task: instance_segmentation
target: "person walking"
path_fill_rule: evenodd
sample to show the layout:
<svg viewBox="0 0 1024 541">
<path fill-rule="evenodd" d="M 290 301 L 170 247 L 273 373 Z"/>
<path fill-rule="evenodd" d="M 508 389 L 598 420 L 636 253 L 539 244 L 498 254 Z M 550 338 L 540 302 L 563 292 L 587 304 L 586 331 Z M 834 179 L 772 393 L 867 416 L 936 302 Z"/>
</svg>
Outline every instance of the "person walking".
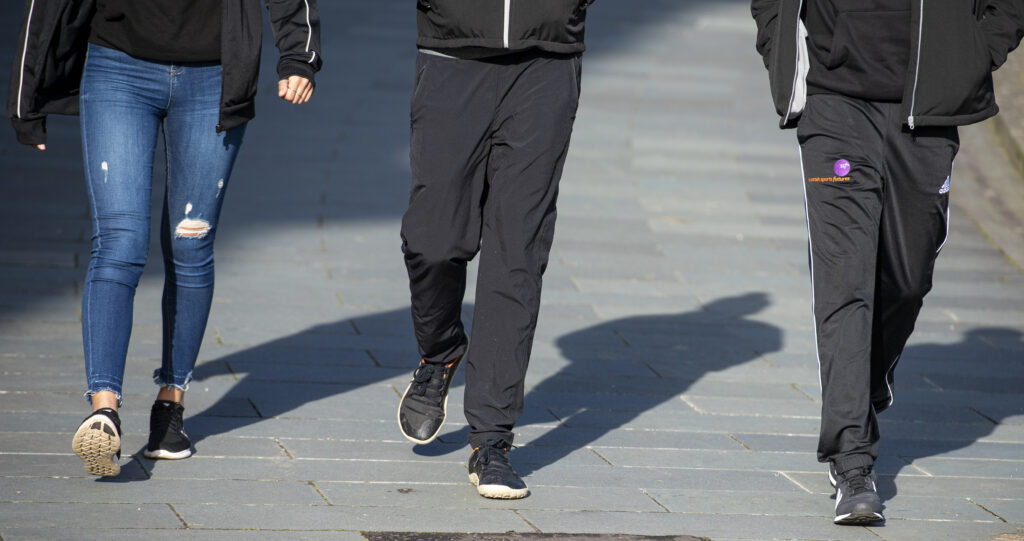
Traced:
<svg viewBox="0 0 1024 541">
<path fill-rule="evenodd" d="M 771 92 L 782 128 L 796 128 L 802 163 L 812 287 L 812 306 L 822 394 L 822 410 L 817 457 L 828 466 L 829 481 L 836 487 L 835 524 L 865 524 L 885 520 L 872 469 L 878 455 L 880 434 L 876 415 L 893 404 L 894 371 L 932 281 L 933 267 L 948 234 L 948 208 L 953 162 L 959 146 L 957 127 L 986 119 L 997 114 L 991 74 L 1024 37 L 1024 4 L 1017 0 L 936 1 L 888 0 L 751 0 L 751 12 L 757 24 L 756 46 L 769 72 Z"/>
<path fill-rule="evenodd" d="M 488 0 L 474 3 L 452 0 L 419 0 L 417 4 L 418 48 L 411 108 L 411 149 L 412 189 L 401 229 L 402 247 L 409 277 L 414 328 L 421 360 L 400 402 L 397 421 L 405 438 L 418 445 L 435 440 L 446 418 L 448 392 L 456 370 L 466 361 L 465 414 L 470 426 L 469 478 L 484 498 L 525 498 L 529 488 L 512 468 L 509 457 L 515 425 L 523 409 L 524 382 L 538 317 L 542 280 L 554 234 L 557 193 L 579 99 L 586 10 L 593 0 Z M 479 252 L 480 258 L 472 331 L 472 348 L 461 320 L 467 264 Z"/>
<path fill-rule="evenodd" d="M 213 247 L 220 211 L 247 121 L 253 118 L 261 42 L 262 13 L 258 2 L 247 0 L 27 0 L 12 76 L 8 111 L 20 142 L 45 151 L 47 114 L 79 114 L 86 184 L 92 217 L 92 248 L 82 302 L 82 325 L 88 398 L 93 410 L 77 429 L 71 446 L 91 475 L 119 475 L 122 385 L 131 328 L 134 295 L 148 254 L 154 155 L 159 134 L 163 134 L 166 152 L 166 186 L 159 234 L 164 264 L 162 365 L 153 373 L 159 389 L 151 410 L 149 439 L 144 456 L 163 459 L 182 459 L 191 455 L 191 443 L 183 428 L 184 395 L 189 385 L 211 307 L 214 282 Z M 294 104 L 307 103 L 313 94 L 314 75 L 321 67 L 318 11 L 315 0 L 280 0 L 267 3 L 280 54 L 278 97 Z"/>
</svg>

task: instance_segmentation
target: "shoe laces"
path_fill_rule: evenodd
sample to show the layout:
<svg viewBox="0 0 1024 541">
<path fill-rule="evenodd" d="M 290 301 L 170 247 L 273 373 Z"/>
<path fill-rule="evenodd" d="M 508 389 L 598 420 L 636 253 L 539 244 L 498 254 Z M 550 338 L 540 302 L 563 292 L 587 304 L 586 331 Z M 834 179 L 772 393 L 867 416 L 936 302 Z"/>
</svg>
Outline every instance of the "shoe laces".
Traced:
<svg viewBox="0 0 1024 541">
<path fill-rule="evenodd" d="M 420 365 L 414 372 L 412 390 L 414 394 L 421 396 L 425 396 L 429 390 L 433 394 L 440 395 L 443 385 L 443 381 L 447 370 L 450 365 L 439 365 L 423 362 Z"/>
<path fill-rule="evenodd" d="M 173 405 L 171 406 L 161 406 L 158 415 L 154 416 L 154 428 L 157 433 L 178 432 L 183 432 L 183 423 L 182 417 L 178 415 Z"/>
<path fill-rule="evenodd" d="M 861 467 L 840 474 L 840 478 L 845 485 L 849 487 L 849 495 L 855 495 L 859 493 L 874 491 L 875 489 L 870 476 L 872 471 L 871 467 Z"/>
<path fill-rule="evenodd" d="M 480 449 L 480 455 L 479 460 L 480 464 L 485 466 L 490 465 L 502 469 L 513 471 L 510 462 L 508 455 L 509 451 L 513 446 L 503 438 L 496 438 L 487 441 Z"/>
</svg>

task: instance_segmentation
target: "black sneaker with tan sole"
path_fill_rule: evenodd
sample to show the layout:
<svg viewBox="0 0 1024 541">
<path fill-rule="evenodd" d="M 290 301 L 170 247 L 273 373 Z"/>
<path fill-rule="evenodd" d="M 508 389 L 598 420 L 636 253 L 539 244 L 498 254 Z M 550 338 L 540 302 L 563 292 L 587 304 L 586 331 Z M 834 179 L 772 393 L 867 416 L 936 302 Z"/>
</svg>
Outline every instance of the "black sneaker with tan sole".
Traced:
<svg viewBox="0 0 1024 541">
<path fill-rule="evenodd" d="M 83 460 L 86 470 L 90 474 L 100 476 L 117 476 L 120 472 L 119 460 L 121 447 L 121 434 L 120 421 L 117 411 L 109 408 L 103 408 L 92 413 L 81 423 L 73 438 L 72 449 L 75 454 Z"/>
<path fill-rule="evenodd" d="M 192 455 L 191 443 L 183 428 L 183 405 L 172 401 L 156 400 L 151 408 L 150 429 L 149 440 L 144 454 L 147 458 L 156 459 L 184 459 Z"/>
<path fill-rule="evenodd" d="M 478 493 L 486 498 L 501 499 L 518 499 L 526 497 L 529 493 L 527 485 L 512 468 L 509 457 L 511 445 L 503 439 L 492 439 L 482 446 L 474 449 L 468 464 L 470 482 L 477 487 Z"/>
<path fill-rule="evenodd" d="M 453 378 L 461 363 L 461 357 L 447 364 L 432 364 L 421 360 L 420 364 L 414 372 L 412 380 L 403 394 L 398 410 L 398 424 L 403 435 L 412 443 L 423 445 L 432 442 L 438 435 L 446 417 L 448 394 Z"/>
</svg>

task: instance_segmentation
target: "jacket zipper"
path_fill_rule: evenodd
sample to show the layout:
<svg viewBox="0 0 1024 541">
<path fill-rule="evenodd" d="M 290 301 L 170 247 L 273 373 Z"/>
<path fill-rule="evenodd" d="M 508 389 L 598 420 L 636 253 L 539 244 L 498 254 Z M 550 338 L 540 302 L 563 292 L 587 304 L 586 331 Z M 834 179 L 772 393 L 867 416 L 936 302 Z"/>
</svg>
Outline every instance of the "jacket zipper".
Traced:
<svg viewBox="0 0 1024 541">
<path fill-rule="evenodd" d="M 503 33 L 503 44 L 505 49 L 510 48 L 510 22 L 511 0 L 504 0 L 504 10 Z"/>
<path fill-rule="evenodd" d="M 795 97 L 796 88 L 800 74 L 799 63 L 799 49 L 800 45 L 799 40 L 802 39 L 799 29 L 800 19 L 800 14 L 802 10 L 803 0 L 799 0 L 797 12 L 797 28 L 796 37 L 797 43 L 795 63 L 796 68 L 794 72 L 793 83 L 791 90 L 790 100 L 783 123 L 784 124 L 788 123 L 789 118 L 792 113 Z"/>
<path fill-rule="evenodd" d="M 17 108 L 17 117 L 22 118 L 21 108 L 23 100 L 23 86 L 25 75 L 25 66 L 33 16 L 35 1 L 33 0 L 30 5 L 29 10 L 28 17 L 26 22 L 24 47 L 22 56 L 19 82 Z"/>
<path fill-rule="evenodd" d="M 920 7 L 918 27 L 918 39 L 916 56 L 914 82 L 912 87 L 911 96 L 911 100 L 908 119 L 907 120 L 909 129 L 913 130 L 915 127 L 914 113 L 916 100 L 916 92 L 918 87 L 920 66 L 923 29 L 924 5 L 924 0 L 920 0 Z"/>
</svg>

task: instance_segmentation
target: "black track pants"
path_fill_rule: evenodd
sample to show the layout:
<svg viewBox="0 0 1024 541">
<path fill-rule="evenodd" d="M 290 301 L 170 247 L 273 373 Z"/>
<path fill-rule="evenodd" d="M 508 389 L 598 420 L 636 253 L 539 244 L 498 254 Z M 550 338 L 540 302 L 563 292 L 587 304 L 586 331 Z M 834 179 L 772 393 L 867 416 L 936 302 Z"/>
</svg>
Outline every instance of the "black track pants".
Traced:
<svg viewBox="0 0 1024 541">
<path fill-rule="evenodd" d="M 893 371 L 911 333 L 926 293 L 930 290 L 935 260 L 948 232 L 948 194 L 952 163 L 959 145 L 956 127 L 906 129 L 902 126 L 898 104 L 871 102 L 834 95 L 811 95 L 798 126 L 809 235 L 814 317 L 823 401 L 818 455 L 819 461 L 834 461 L 839 472 L 870 464 L 877 458 L 879 435 L 876 414 L 892 404 Z"/>
<path fill-rule="evenodd" d="M 512 430 L 523 409 L 524 381 L 538 317 L 542 280 L 554 234 L 558 186 L 571 135 L 579 96 L 580 56 L 520 53 L 484 60 L 457 59 L 419 53 L 411 111 L 412 131 L 410 156 L 413 179 L 409 207 L 402 221 L 403 250 L 410 282 L 414 328 L 422 358 L 431 363 L 445 363 L 466 354 L 465 414 L 471 426 L 470 443 L 475 447 L 496 436 L 512 442 Z M 473 321 L 472 344 L 469 351 L 460 315 L 466 283 L 466 265 L 479 251 L 480 261 Z"/>
</svg>

